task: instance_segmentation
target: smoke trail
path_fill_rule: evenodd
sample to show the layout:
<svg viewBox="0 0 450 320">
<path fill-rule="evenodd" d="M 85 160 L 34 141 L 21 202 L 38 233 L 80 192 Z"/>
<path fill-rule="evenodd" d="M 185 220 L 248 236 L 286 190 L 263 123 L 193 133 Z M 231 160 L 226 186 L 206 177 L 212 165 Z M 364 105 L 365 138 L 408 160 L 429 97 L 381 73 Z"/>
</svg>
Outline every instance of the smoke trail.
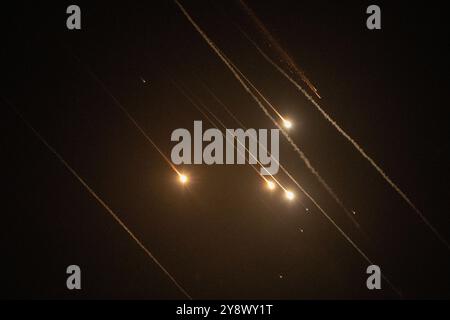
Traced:
<svg viewBox="0 0 450 320">
<path fill-rule="evenodd" d="M 323 109 L 314 99 L 311 95 L 309 95 L 303 87 L 291 77 L 277 64 L 252 40 L 241 30 L 243 34 L 253 45 L 262 56 L 267 61 L 273 66 L 301 92 L 314 106 L 331 125 L 343 136 L 350 142 L 353 146 L 374 168 L 389 185 L 394 189 L 422 220 L 426 225 L 445 246 L 450 250 L 450 245 L 448 242 L 429 221 L 402 190 L 392 180 L 384 171 L 364 150 L 346 131 L 339 126 L 337 122 L 326 113 Z"/>
<path fill-rule="evenodd" d="M 321 207 L 317 202 L 296 180 L 280 163 L 278 163 L 285 174 L 294 182 L 301 192 L 305 194 L 313 203 L 338 230 L 355 248 L 363 257 L 367 261 L 371 264 L 373 264 L 367 256 L 346 234 L 334 221 Z M 203 83 L 203 85 L 219 104 L 221 104 L 234 120 L 241 125 L 242 128 L 246 129 L 246 128 L 229 109 L 212 91 L 207 85 Z M 265 147 L 260 144 L 260 147 Z"/>
<path fill-rule="evenodd" d="M 118 216 L 95 192 L 73 168 L 66 161 L 46 140 L 24 117 L 17 109 L 7 102 L 7 103 L 11 108 L 19 117 L 33 133 L 64 166 L 82 185 L 91 195 L 113 218 L 125 231 L 136 243 L 145 253 L 163 272 L 178 289 L 185 296 L 192 301 L 192 298 L 187 292 L 158 260 L 133 233 Z"/>
<path fill-rule="evenodd" d="M 175 0 L 176 3 L 190 22 L 213 50 L 226 65 L 248 93 L 249 93 L 266 115 L 279 129 L 303 161 L 307 167 L 313 174 L 327 191 L 337 202 L 344 210 L 358 229 L 359 225 L 353 217 L 348 211 L 332 189 L 326 182 L 312 165 L 306 156 L 289 136 L 287 133 L 271 115 L 257 96 L 252 91 L 243 79 L 243 75 L 235 65 L 230 60 L 201 29 L 177 0 Z"/>
<path fill-rule="evenodd" d="M 253 95 L 253 94 L 246 84 L 243 81 L 227 60 L 216 46 L 196 23 L 182 5 L 176 0 L 175 2 L 185 16 L 197 31 L 213 50 L 217 54 L 230 70 L 242 85 L 248 93 L 249 93 L 253 96 L 255 100 L 262 108 L 269 117 L 273 119 L 257 97 Z M 304 189 L 299 186 L 305 194 L 314 204 L 327 219 L 335 226 L 338 231 L 367 262 L 373 264 L 371 260 L 368 257 L 350 238 L 334 221 L 318 204 Z M 399 290 L 395 288 L 391 282 L 384 276 L 383 277 L 396 293 L 400 296 L 402 295 Z M 285 130 L 279 129 L 283 132 Z"/>
<path fill-rule="evenodd" d="M 359 230 L 360 226 L 354 217 L 346 207 L 343 202 L 315 169 L 310 163 L 310 162 L 304 153 L 298 148 L 296 148 L 300 154 L 300 155 L 305 162 L 307 166 L 311 171 L 317 178 L 322 185 L 332 197 L 344 211 L 348 217 Z M 268 100 L 252 83 L 239 69 L 234 63 L 229 60 L 229 62 L 241 76 L 263 100 L 267 104 L 274 110 L 276 110 L 274 106 Z M 291 144 L 296 147 L 295 143 L 291 140 Z M 277 126 L 281 129 L 279 125 Z M 287 133 L 284 135 L 287 136 Z"/>
<path fill-rule="evenodd" d="M 201 102 L 199 98 L 195 96 L 192 92 L 187 93 L 188 90 L 183 89 L 181 85 L 176 82 L 175 80 L 171 79 L 172 83 L 189 102 L 215 127 L 218 127 L 216 123 L 202 110 L 202 106 L 226 131 L 227 129 L 224 124 L 207 106 Z M 256 156 L 252 154 L 250 150 L 241 142 L 237 140 L 238 144 L 239 144 L 248 152 L 249 156 L 253 158 L 261 167 L 264 170 L 268 173 L 267 169 L 263 166 Z M 256 167 L 256 165 L 250 164 L 255 171 L 265 182 L 271 181 L 265 177 Z M 272 175 L 270 175 L 272 180 L 276 182 L 276 184 L 287 193 L 287 189 Z M 240 149 L 234 143 L 230 141 L 228 136 L 221 133 L 226 140 L 228 142 L 234 145 L 234 147 L 239 154 Z M 299 203 L 304 207 L 303 203 Z"/>
<path fill-rule="evenodd" d="M 209 93 L 226 111 L 241 127 L 245 129 L 246 128 L 242 123 L 231 111 L 214 93 L 206 84 L 202 82 L 203 85 Z M 303 191 L 302 187 L 299 184 L 292 176 L 284 167 L 282 164 L 277 161 L 277 163 L 285 174 Z M 366 237 L 367 238 L 368 236 L 360 228 L 360 227 L 359 223 L 355 220 L 353 216 L 350 215 L 349 217 L 351 220 Z M 344 210 L 345 212 L 349 214 L 348 210 L 346 209 L 344 205 L 339 203 L 340 201 L 339 199 L 335 199 L 341 206 Z M 265 147 L 261 145 L 260 146 L 265 149 Z"/>
<path fill-rule="evenodd" d="M 272 46 L 287 65 L 293 73 L 297 74 L 308 86 L 317 96 L 318 98 L 322 98 L 318 93 L 316 88 L 306 76 L 304 72 L 299 68 L 295 62 L 289 55 L 281 46 L 278 42 L 269 31 L 262 22 L 256 15 L 252 9 L 242 0 L 240 0 L 240 4 L 260 30 L 268 40 Z"/>
<path fill-rule="evenodd" d="M 294 179 L 294 181 L 297 185 L 302 191 L 314 204 L 327 219 L 338 231 L 353 247 L 370 265 L 374 265 L 374 264 L 368 256 L 362 251 L 357 244 L 353 242 L 349 236 L 345 233 L 327 213 L 323 210 L 312 196 L 307 193 Z M 396 288 L 390 280 L 383 274 L 382 273 L 382 277 L 399 297 L 403 297 L 403 296 L 400 290 Z"/>
<path fill-rule="evenodd" d="M 235 77 L 259 105 L 266 115 L 280 130 L 285 137 L 304 162 L 309 170 L 315 175 L 319 182 L 342 209 L 350 220 L 354 224 L 356 228 L 361 229 L 359 224 L 354 217 L 346 207 L 342 201 L 314 167 L 306 156 L 295 143 L 287 133 L 270 114 L 263 104 L 254 94 L 246 84 L 247 83 L 270 107 L 273 110 L 282 118 L 283 118 L 276 109 L 266 98 L 238 68 L 214 43 L 195 23 L 192 19 L 190 21 L 193 23 L 197 30 L 219 56 L 232 72 Z"/>
</svg>

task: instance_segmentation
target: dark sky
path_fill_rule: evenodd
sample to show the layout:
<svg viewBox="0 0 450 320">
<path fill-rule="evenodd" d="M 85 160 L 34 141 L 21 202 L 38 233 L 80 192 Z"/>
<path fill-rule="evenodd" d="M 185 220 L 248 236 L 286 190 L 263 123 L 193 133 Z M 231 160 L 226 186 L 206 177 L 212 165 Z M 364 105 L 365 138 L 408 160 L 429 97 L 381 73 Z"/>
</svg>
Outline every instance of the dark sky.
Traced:
<svg viewBox="0 0 450 320">
<path fill-rule="evenodd" d="M 171 84 L 170 77 L 188 86 L 231 128 L 238 127 L 222 108 L 207 95 L 200 82 L 204 80 L 248 128 L 272 128 L 272 124 L 171 1 L 77 2 L 82 11 L 82 31 L 66 30 L 66 2 L 48 3 L 24 2 L 1 12 L 1 96 L 22 112 L 25 117 L 110 206 L 195 299 L 395 299 L 397 297 L 385 282 L 381 291 L 366 290 L 366 262 L 304 196 L 289 204 L 278 193 L 269 195 L 250 166 L 182 166 L 193 181 L 186 187 L 180 186 L 169 166 L 127 119 L 105 90 L 88 74 L 90 69 L 129 111 L 168 156 L 172 147 L 169 134 L 178 127 L 193 130 L 193 120 L 206 120 Z M 407 1 L 376 1 L 382 11 L 382 30 L 370 31 L 365 27 L 367 1 L 247 1 L 253 10 L 319 89 L 322 106 L 387 172 L 446 239 L 450 239 L 448 110 L 449 38 L 445 12 L 440 1 L 417 5 Z M 110 216 L 39 141 L 2 99 L 2 155 L 3 181 L 0 242 L 2 283 L 0 290 L 1 298 L 184 298 L 177 289 Z M 279 108 L 297 124 L 291 135 L 342 200 L 352 210 L 368 237 L 355 230 L 343 211 L 321 187 L 286 141 L 282 139 L 280 161 L 299 181 L 408 298 L 450 298 L 450 253 L 411 209 L 335 129 L 326 122 L 313 106 L 261 57 L 232 23 L 238 24 L 268 52 L 273 54 L 237 1 L 181 1 L 203 29 Z M 77 292 L 66 290 L 66 266 L 76 264 L 82 268 L 82 290 Z M 289 180 L 280 173 L 279 179 L 290 186 Z M 299 201 L 311 209 L 307 215 Z"/>
</svg>

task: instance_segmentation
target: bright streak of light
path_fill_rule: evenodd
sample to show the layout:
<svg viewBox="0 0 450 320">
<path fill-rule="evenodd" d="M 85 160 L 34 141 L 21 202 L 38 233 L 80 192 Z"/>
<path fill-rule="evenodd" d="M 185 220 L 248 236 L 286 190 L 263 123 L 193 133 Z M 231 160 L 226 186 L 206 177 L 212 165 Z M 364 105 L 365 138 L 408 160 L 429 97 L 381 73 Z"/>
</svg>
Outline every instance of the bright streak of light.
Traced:
<svg viewBox="0 0 450 320">
<path fill-rule="evenodd" d="M 172 83 L 191 104 L 201 113 L 202 113 L 205 117 L 213 126 L 217 127 L 217 125 L 202 109 L 202 107 L 226 130 L 226 126 L 205 104 L 200 101 L 198 97 L 195 97 L 192 92 L 185 92 L 189 90 L 183 86 L 183 87 L 172 78 Z M 261 163 L 256 156 L 252 154 L 248 148 L 237 139 L 238 145 L 239 143 L 260 166 L 261 164 L 261 169 L 266 171 L 268 175 L 270 175 L 272 179 L 272 184 L 276 183 L 282 190 L 286 191 L 282 184 L 273 176 L 269 174 L 267 170 Z M 252 167 L 259 176 L 267 183 L 271 180 L 267 179 L 253 164 Z M 226 141 L 229 141 L 227 136 L 225 136 Z M 177 171 L 178 175 L 180 173 Z"/>
<path fill-rule="evenodd" d="M 102 88 L 110 97 L 113 100 L 117 107 L 119 107 L 126 116 L 134 125 L 141 133 L 145 138 L 155 149 L 163 158 L 172 169 L 179 175 L 181 174 L 177 169 L 172 163 L 171 161 L 158 146 L 154 140 L 150 137 L 128 110 L 111 92 L 108 88 L 94 72 L 86 65 L 84 65 L 82 61 L 73 53 L 71 53 L 72 55 L 85 69 L 90 75 Z M 141 76 L 141 80 L 145 82 L 145 78 L 144 80 Z"/>
<path fill-rule="evenodd" d="M 243 8 L 247 13 L 263 34 L 269 42 L 271 47 L 275 49 L 278 54 L 287 65 L 289 67 L 290 71 L 295 73 L 305 82 L 312 92 L 314 92 L 317 97 L 321 98 L 316 88 L 307 77 L 304 72 L 300 69 L 285 49 L 283 49 L 276 39 L 273 36 L 254 12 L 245 2 L 241 0 L 240 2 Z M 248 37 L 242 29 L 238 27 L 241 32 L 248 38 Z"/>
<path fill-rule="evenodd" d="M 372 157 L 370 157 L 362 147 L 329 115 L 326 112 L 314 99 L 311 95 L 308 94 L 306 90 L 267 55 L 248 35 L 239 28 L 242 33 L 253 45 L 264 58 L 267 61 L 271 64 L 288 80 L 301 92 L 305 95 L 305 96 L 323 116 L 328 121 L 334 126 L 336 130 L 346 138 L 354 147 L 374 168 L 383 178 L 403 199 L 407 203 L 426 225 L 445 246 L 450 249 L 450 244 L 431 223 L 423 214 L 407 195 L 400 188 L 375 161 Z M 313 90 L 318 97 L 321 98 L 314 88 Z"/>
<path fill-rule="evenodd" d="M 208 43 L 228 67 L 242 85 L 253 98 L 269 119 L 277 126 L 308 168 L 316 177 L 322 185 L 341 207 L 345 211 L 347 215 L 359 230 L 360 227 L 358 223 L 354 218 L 334 191 L 322 177 L 304 153 L 297 145 L 278 122 L 272 117 L 259 99 L 254 94 L 247 85 L 248 84 L 258 95 L 278 116 L 282 120 L 283 124 L 285 120 L 282 116 L 267 99 L 239 69 L 236 65 L 227 58 L 215 45 L 206 35 L 199 31 L 202 36 L 204 36 Z"/>
<path fill-rule="evenodd" d="M 178 282 L 143 243 L 141 241 L 128 227 L 113 210 L 91 187 L 63 157 L 53 146 L 49 144 L 45 138 L 28 122 L 20 112 L 20 111 L 6 101 L 6 102 L 10 107 L 40 141 L 61 163 L 86 190 L 111 216 L 147 255 L 161 270 L 180 291 L 185 296 L 190 300 L 192 300 L 192 298 L 189 294 Z"/>
</svg>

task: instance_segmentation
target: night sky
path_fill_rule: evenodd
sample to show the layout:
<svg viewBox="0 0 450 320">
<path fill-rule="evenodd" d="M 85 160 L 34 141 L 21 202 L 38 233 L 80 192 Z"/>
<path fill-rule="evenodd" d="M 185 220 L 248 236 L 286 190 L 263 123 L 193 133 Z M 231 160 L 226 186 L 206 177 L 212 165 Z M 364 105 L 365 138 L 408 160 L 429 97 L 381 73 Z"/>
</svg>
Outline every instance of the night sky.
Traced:
<svg viewBox="0 0 450 320">
<path fill-rule="evenodd" d="M 193 120 L 202 120 L 205 128 L 212 126 L 172 84 L 171 79 L 184 84 L 230 128 L 239 127 L 201 85 L 205 82 L 248 128 L 275 128 L 172 1 L 77 2 L 82 12 L 82 30 L 69 32 L 66 27 L 66 8 L 71 2 L 54 3 L 25 2 L 1 9 L 1 151 L 3 179 L 0 242 L 1 298 L 184 299 L 178 289 L 30 130 L 11 108 L 15 107 L 99 195 L 195 299 L 395 299 L 399 298 L 384 281 L 381 290 L 366 289 L 367 263 L 298 189 L 295 201 L 289 202 L 278 192 L 270 193 L 249 165 L 184 165 L 179 167 L 191 177 L 186 187 L 179 184 L 176 174 L 116 105 L 111 94 L 124 106 L 168 157 L 175 143 L 170 141 L 171 132 L 179 127 L 193 131 Z M 439 1 L 418 5 L 405 1 L 266 1 L 246 0 L 248 4 L 321 93 L 320 105 L 366 150 L 411 199 L 446 240 L 450 241 L 448 100 L 449 60 L 447 14 Z M 277 57 L 237 1 L 184 1 L 180 1 L 206 33 L 275 105 L 295 123 L 291 136 L 359 222 L 366 235 L 356 229 L 346 215 L 314 177 L 284 138 L 280 137 L 280 161 L 352 239 L 368 254 L 407 299 L 450 298 L 450 253 L 408 205 L 323 117 L 301 93 L 260 56 L 235 25 L 242 27 L 271 57 Z M 374 2 L 382 8 L 382 30 L 371 31 L 366 28 L 366 7 Z M 78 264 L 82 271 L 82 291 L 66 289 L 66 266 Z M 275 178 L 296 189 L 282 171 Z M 92 75 L 104 83 L 106 91 Z M 311 210 L 307 214 L 301 203 Z"/>
</svg>

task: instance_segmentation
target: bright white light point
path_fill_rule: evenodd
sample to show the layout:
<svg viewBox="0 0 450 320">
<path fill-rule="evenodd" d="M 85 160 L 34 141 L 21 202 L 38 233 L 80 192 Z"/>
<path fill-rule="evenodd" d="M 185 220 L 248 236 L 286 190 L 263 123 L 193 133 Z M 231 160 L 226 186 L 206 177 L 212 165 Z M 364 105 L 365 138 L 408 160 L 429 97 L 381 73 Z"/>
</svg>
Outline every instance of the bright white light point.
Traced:
<svg viewBox="0 0 450 320">
<path fill-rule="evenodd" d="M 291 121 L 284 119 L 283 122 L 284 127 L 288 129 L 289 129 L 293 126 L 292 125 Z"/>
<path fill-rule="evenodd" d="M 309 212 L 309 208 L 304 209 L 308 212 Z"/>
<path fill-rule="evenodd" d="M 287 199 L 289 200 L 293 200 L 294 198 L 294 193 L 290 191 L 286 191 L 285 194 Z"/>
<path fill-rule="evenodd" d="M 352 211 L 353 215 L 356 215 L 356 213 L 353 209 Z"/>
<path fill-rule="evenodd" d="M 269 180 L 268 182 L 267 180 L 267 187 L 270 189 L 268 190 L 273 190 L 277 187 L 276 186 L 274 182 Z"/>
<path fill-rule="evenodd" d="M 183 184 L 187 183 L 188 179 L 188 177 L 186 175 L 182 174 L 180 174 L 179 177 L 180 182 Z"/>
</svg>

